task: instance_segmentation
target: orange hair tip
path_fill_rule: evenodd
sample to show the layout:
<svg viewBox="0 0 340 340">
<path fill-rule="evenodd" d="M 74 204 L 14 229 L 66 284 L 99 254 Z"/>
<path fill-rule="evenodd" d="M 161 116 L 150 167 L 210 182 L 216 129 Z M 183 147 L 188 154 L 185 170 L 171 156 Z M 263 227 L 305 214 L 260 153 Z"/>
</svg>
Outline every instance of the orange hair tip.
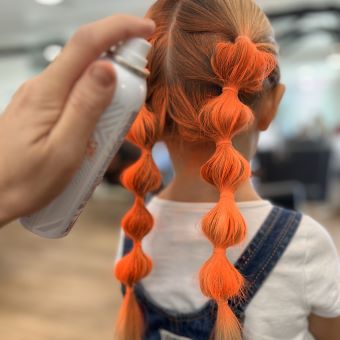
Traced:
<svg viewBox="0 0 340 340">
<path fill-rule="evenodd" d="M 218 306 L 216 324 L 215 322 L 214 340 L 242 340 L 241 326 L 237 318 L 229 307 L 227 301 L 221 300 L 217 302 Z"/>
<path fill-rule="evenodd" d="M 126 293 L 125 295 L 119 311 L 115 329 L 115 340 L 141 340 L 144 330 L 144 326 L 143 315 L 140 307 L 136 298 L 132 287 L 128 286 L 126 289 Z"/>
</svg>

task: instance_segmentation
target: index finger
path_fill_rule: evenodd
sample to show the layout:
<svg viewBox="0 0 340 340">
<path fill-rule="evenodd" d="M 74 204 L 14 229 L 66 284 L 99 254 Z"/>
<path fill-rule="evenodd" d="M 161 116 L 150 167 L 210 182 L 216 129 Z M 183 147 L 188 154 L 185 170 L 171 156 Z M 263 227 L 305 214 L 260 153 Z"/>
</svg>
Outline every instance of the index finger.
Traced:
<svg viewBox="0 0 340 340">
<path fill-rule="evenodd" d="M 65 100 L 76 82 L 91 63 L 97 59 L 100 55 L 111 47 L 119 42 L 135 37 L 147 38 L 152 34 L 155 28 L 155 23 L 151 20 L 125 15 L 115 15 L 86 25 L 80 28 L 72 37 L 56 60 L 43 72 L 43 76 L 48 77 L 50 87 L 45 89 L 52 92 L 55 97 L 56 93 L 61 100 Z"/>
</svg>

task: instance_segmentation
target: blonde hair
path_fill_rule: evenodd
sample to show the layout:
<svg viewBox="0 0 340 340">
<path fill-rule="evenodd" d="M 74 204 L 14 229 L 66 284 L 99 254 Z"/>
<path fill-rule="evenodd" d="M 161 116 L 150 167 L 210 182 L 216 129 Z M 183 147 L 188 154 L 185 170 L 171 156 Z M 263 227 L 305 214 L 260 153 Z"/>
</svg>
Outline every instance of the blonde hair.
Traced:
<svg viewBox="0 0 340 340">
<path fill-rule="evenodd" d="M 213 141 L 216 145 L 216 151 L 210 160 L 202 166 L 201 174 L 204 179 L 219 189 L 220 199 L 216 207 L 203 218 L 202 230 L 214 248 L 212 255 L 203 266 L 199 274 L 201 289 L 204 295 L 214 300 L 218 306 L 217 318 L 213 336 L 215 340 L 241 339 L 241 328 L 227 301 L 243 295 L 244 279 L 226 257 L 226 249 L 239 243 L 245 238 L 246 228 L 244 220 L 235 203 L 234 194 L 240 184 L 250 176 L 250 164 L 233 146 L 231 142 L 234 136 L 247 129 L 253 120 L 252 105 L 277 70 L 277 48 L 270 23 L 260 8 L 252 0 L 158 0 L 147 13 L 156 22 L 157 28 L 150 40 L 153 47 L 149 57 L 149 67 L 151 74 L 148 80 L 148 98 L 127 138 L 142 149 L 141 159 L 123 174 L 122 181 L 126 188 L 132 191 L 136 197 L 135 204 L 125 217 L 122 224 L 124 231 L 134 242 L 134 249 L 117 264 L 115 272 L 117 277 L 127 288 L 118 323 L 118 338 L 126 340 L 140 340 L 143 333 L 143 317 L 133 292 L 134 285 L 150 273 L 153 263 L 142 251 L 141 240 L 152 230 L 153 218 L 144 206 L 144 198 L 147 192 L 157 189 L 161 182 L 160 174 L 152 159 L 151 150 L 157 141 L 174 135 L 186 141 Z"/>
</svg>

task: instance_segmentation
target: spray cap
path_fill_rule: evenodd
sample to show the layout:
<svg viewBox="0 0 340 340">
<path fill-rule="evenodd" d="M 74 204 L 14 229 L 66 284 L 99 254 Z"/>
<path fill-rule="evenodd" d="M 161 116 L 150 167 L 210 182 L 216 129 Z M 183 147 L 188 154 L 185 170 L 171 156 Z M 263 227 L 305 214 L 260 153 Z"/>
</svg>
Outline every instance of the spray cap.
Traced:
<svg viewBox="0 0 340 340">
<path fill-rule="evenodd" d="M 145 40 L 141 38 L 134 38 L 128 40 L 117 47 L 115 51 L 115 56 L 122 60 L 127 64 L 135 68 L 142 69 L 142 70 L 146 67 L 147 63 L 147 56 L 151 48 L 151 44 Z"/>
</svg>

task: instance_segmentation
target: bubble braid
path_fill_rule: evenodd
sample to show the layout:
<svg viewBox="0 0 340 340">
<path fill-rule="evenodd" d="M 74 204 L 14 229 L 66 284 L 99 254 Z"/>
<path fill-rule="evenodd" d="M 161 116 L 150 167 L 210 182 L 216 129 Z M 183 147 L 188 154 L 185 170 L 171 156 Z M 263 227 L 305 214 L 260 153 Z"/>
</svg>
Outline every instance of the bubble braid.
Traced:
<svg viewBox="0 0 340 340">
<path fill-rule="evenodd" d="M 242 242 L 246 235 L 246 224 L 235 202 L 234 194 L 240 184 L 249 178 L 251 174 L 250 164 L 232 145 L 232 138 L 242 131 L 247 129 L 253 120 L 253 114 L 250 108 L 241 102 L 239 98 L 239 92 L 254 93 L 261 91 L 265 80 L 273 71 L 277 65 L 276 57 L 272 54 L 258 49 L 256 45 L 246 36 L 239 36 L 234 43 L 218 43 L 214 54 L 211 60 L 212 67 L 222 86 L 222 94 L 206 102 L 199 115 L 200 125 L 205 134 L 214 140 L 216 144 L 216 150 L 213 156 L 201 169 L 201 175 L 208 182 L 217 187 L 220 192 L 220 199 L 216 207 L 203 218 L 202 230 L 214 247 L 213 254 L 200 270 L 200 286 L 204 295 L 216 301 L 218 309 L 215 331 L 215 340 L 242 339 L 239 322 L 228 305 L 228 300 L 238 297 L 242 297 L 245 282 L 243 277 L 229 261 L 226 255 L 226 249 Z"/>
<path fill-rule="evenodd" d="M 159 121 L 156 116 L 145 107 L 144 107 L 138 116 L 128 135 L 128 139 L 142 150 L 141 158 L 123 173 L 121 180 L 123 185 L 135 195 L 135 201 L 133 206 L 124 217 L 122 221 L 122 227 L 126 235 L 133 240 L 133 247 L 132 251 L 122 258 L 117 264 L 115 268 L 115 274 L 118 279 L 126 288 L 126 292 L 120 310 L 117 322 L 116 331 L 116 339 L 125 340 L 137 340 L 141 339 L 144 327 L 143 315 L 133 291 L 135 284 L 145 277 L 151 272 L 152 266 L 152 260 L 143 252 L 142 245 L 142 240 L 152 229 L 154 222 L 153 218 L 145 206 L 144 200 L 147 193 L 157 190 L 161 184 L 161 175 L 152 158 L 152 148 L 158 139 L 159 133 Z"/>
</svg>

